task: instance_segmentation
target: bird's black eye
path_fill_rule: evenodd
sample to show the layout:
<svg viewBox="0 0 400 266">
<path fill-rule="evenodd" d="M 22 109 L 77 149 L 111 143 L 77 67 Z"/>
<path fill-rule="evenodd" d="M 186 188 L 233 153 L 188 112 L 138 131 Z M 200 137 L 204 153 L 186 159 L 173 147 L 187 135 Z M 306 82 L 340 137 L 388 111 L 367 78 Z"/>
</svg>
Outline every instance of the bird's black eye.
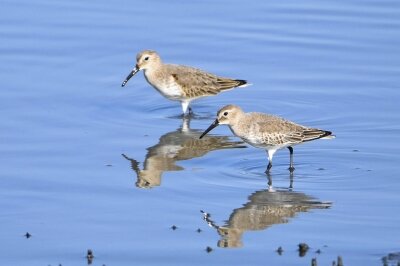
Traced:
<svg viewBox="0 0 400 266">
<path fill-rule="evenodd" d="M 149 58 L 150 57 L 145 57 L 144 59 L 146 62 Z"/>
<path fill-rule="evenodd" d="M 224 114 L 222 115 L 227 116 L 228 114 L 228 112 L 224 112 Z"/>
</svg>

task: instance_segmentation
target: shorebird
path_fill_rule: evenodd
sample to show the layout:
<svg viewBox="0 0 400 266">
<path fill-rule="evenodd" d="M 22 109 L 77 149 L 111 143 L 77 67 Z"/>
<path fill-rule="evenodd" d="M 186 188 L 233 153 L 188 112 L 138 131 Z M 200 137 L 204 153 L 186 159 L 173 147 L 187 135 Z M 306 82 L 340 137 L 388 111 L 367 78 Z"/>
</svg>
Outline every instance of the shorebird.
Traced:
<svg viewBox="0 0 400 266">
<path fill-rule="evenodd" d="M 288 148 L 290 152 L 290 164 L 289 169 L 291 172 L 295 169 L 293 165 L 293 146 L 298 144 L 317 139 L 330 139 L 335 137 L 332 132 L 319 129 L 306 127 L 273 115 L 261 113 L 245 113 L 240 107 L 233 105 L 227 105 L 218 111 L 217 118 L 203 133 L 200 137 L 201 138 L 218 125 L 223 124 L 227 124 L 233 133 L 247 143 L 255 147 L 265 149 L 267 152 L 269 161 L 266 172 L 268 174 L 272 166 L 272 159 L 275 152 L 280 149 Z"/>
<path fill-rule="evenodd" d="M 122 84 L 123 88 L 127 83 L 135 74 L 143 69 L 146 80 L 160 93 L 169 100 L 177 101 L 181 102 L 183 113 L 185 115 L 188 109 L 191 111 L 189 104 L 193 100 L 203 97 L 215 95 L 223 91 L 229 90 L 238 87 L 242 87 L 249 85 L 246 80 L 225 78 L 191 67 L 182 65 L 164 64 L 157 52 L 150 50 L 145 50 L 137 54 L 136 59 L 136 65 L 126 78 Z"/>
</svg>

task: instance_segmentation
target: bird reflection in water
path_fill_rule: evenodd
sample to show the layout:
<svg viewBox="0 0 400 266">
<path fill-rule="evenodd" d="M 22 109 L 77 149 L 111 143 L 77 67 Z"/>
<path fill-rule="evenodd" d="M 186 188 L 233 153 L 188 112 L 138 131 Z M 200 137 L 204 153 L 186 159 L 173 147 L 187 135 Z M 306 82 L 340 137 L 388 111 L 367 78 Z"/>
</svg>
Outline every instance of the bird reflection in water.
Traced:
<svg viewBox="0 0 400 266">
<path fill-rule="evenodd" d="M 268 190 L 270 191 L 274 191 L 273 185 L 273 181 L 272 176 L 268 171 L 266 174 L 266 175 L 268 179 Z M 290 176 L 289 181 L 290 181 L 288 189 L 290 190 L 288 191 L 292 191 L 293 189 L 293 183 L 294 175 L 293 171 L 290 171 L 289 178 Z"/>
<path fill-rule="evenodd" d="M 136 173 L 137 179 L 136 186 L 140 188 L 150 188 L 161 185 L 162 174 L 167 171 L 180 171 L 185 169 L 183 167 L 176 165 L 176 162 L 204 156 L 206 154 L 211 151 L 223 149 L 240 148 L 244 148 L 246 147 L 242 141 L 232 141 L 228 136 L 207 136 L 201 139 L 198 138 L 202 133 L 202 129 L 190 129 L 190 118 L 185 117 L 180 128 L 174 131 L 165 134 L 161 136 L 157 144 L 147 149 L 148 151 L 143 164 L 143 169 L 140 169 L 138 161 L 123 154 L 122 155 L 124 158 L 130 161 L 132 170 Z"/>
<path fill-rule="evenodd" d="M 295 217 L 298 213 L 311 211 L 313 209 L 327 209 L 331 207 L 332 203 L 319 201 L 303 193 L 284 190 L 261 190 L 255 192 L 248 197 L 249 201 L 242 207 L 234 210 L 223 226 L 219 226 L 211 219 L 211 215 L 202 211 L 204 220 L 213 228 L 216 229 L 221 238 L 218 242 L 219 247 L 230 248 L 243 247 L 241 239 L 244 232 L 249 231 L 253 231 L 264 230 L 276 224 L 288 223 L 290 219 Z"/>
</svg>

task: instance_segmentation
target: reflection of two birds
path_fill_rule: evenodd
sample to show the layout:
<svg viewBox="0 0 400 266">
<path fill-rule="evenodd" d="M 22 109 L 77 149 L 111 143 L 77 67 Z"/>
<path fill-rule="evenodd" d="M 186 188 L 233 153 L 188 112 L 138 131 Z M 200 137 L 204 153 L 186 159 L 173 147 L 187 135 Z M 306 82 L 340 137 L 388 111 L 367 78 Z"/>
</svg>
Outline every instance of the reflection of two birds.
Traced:
<svg viewBox="0 0 400 266">
<path fill-rule="evenodd" d="M 262 190 L 252 193 L 248 198 L 249 201 L 243 207 L 235 209 L 223 226 L 218 226 L 211 218 L 210 214 L 202 211 L 204 220 L 213 228 L 216 229 L 221 238 L 218 242 L 218 246 L 228 248 L 240 247 L 243 245 L 241 239 L 244 232 L 249 231 L 255 231 L 264 230 L 276 224 L 288 223 L 290 219 L 295 217 L 297 213 L 308 212 L 314 209 L 327 209 L 331 207 L 331 203 L 319 201 L 301 192 L 294 192 L 290 190 Z"/>
<path fill-rule="evenodd" d="M 210 226 L 216 229 L 221 238 L 218 242 L 218 247 L 238 247 L 242 246 L 241 238 L 244 232 L 263 230 L 275 224 L 287 223 L 289 219 L 295 217 L 297 213 L 303 212 L 307 212 L 313 209 L 325 209 L 330 208 L 331 203 L 327 202 L 321 202 L 303 193 L 291 191 L 293 182 L 293 172 L 291 172 L 289 190 L 276 190 L 272 189 L 272 177 L 267 173 L 269 189 L 257 191 L 251 194 L 248 198 L 249 201 L 243 207 L 234 209 L 228 220 L 223 226 L 219 226 L 213 221 L 208 213 L 204 213 L 204 218 Z M 169 171 L 179 171 L 184 169 L 183 167 L 176 165 L 176 162 L 203 156 L 210 151 L 222 149 L 241 148 L 245 147 L 242 141 L 232 141 L 229 137 L 223 136 L 212 136 L 208 135 L 201 139 L 198 138 L 202 134 L 202 130 L 190 129 L 190 118 L 185 117 L 181 127 L 175 131 L 169 132 L 161 136 L 157 144 L 148 148 L 148 151 L 143 164 L 143 169 L 140 169 L 139 162 L 123 154 L 123 157 L 130 161 L 132 170 L 136 173 L 137 179 L 136 186 L 140 188 L 152 188 L 161 184 L 161 178 L 163 173 Z"/>
<path fill-rule="evenodd" d="M 232 141 L 228 136 L 207 136 L 201 139 L 199 137 L 203 130 L 190 129 L 190 118 L 184 116 L 181 128 L 174 131 L 169 132 L 161 136 L 157 144 L 147 149 L 148 151 L 143 164 L 143 169 L 140 169 L 139 162 L 134 159 L 130 158 L 124 154 L 121 155 L 131 162 L 131 167 L 137 176 L 136 186 L 140 188 L 151 188 L 160 185 L 162 174 L 167 171 L 179 171 L 184 169 L 183 167 L 176 165 L 176 162 L 204 156 L 206 154 L 211 151 L 223 149 L 240 148 L 246 147 L 242 141 Z"/>
</svg>

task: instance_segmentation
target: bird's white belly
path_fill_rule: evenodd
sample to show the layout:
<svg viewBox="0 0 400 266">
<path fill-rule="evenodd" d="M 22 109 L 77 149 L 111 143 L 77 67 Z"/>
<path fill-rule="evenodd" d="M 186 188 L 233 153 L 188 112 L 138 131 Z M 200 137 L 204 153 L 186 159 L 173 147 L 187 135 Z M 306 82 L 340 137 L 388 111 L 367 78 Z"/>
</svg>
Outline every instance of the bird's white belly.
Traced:
<svg viewBox="0 0 400 266">
<path fill-rule="evenodd" d="M 240 136 L 243 140 L 254 147 L 259 148 L 270 150 L 270 149 L 275 150 L 285 148 L 292 145 L 285 143 L 281 144 L 277 144 L 267 143 L 262 137 L 262 136 L 250 131 L 251 132 L 247 132 L 247 134 L 244 134 Z M 233 133 L 235 133 L 234 130 Z"/>
<path fill-rule="evenodd" d="M 171 100 L 181 100 L 183 95 L 181 87 L 175 82 L 173 80 L 157 79 L 153 79 L 149 78 L 145 75 L 146 78 L 149 83 L 161 94 L 165 97 Z"/>
<path fill-rule="evenodd" d="M 260 138 L 256 136 L 248 135 L 250 136 L 246 136 L 242 137 L 243 140 L 253 146 L 259 148 L 266 148 L 267 146 L 264 141 Z"/>
<path fill-rule="evenodd" d="M 182 91 L 181 89 L 178 85 L 174 84 L 168 84 L 167 86 L 163 86 L 156 88 L 163 96 L 171 100 L 180 100 L 182 97 Z"/>
<path fill-rule="evenodd" d="M 260 139 L 254 138 L 256 139 L 246 139 L 245 142 L 246 142 L 253 146 L 257 148 L 260 148 L 268 150 L 277 150 L 285 148 L 292 145 L 286 144 L 278 144 L 274 145 L 272 144 L 268 144 L 259 140 Z"/>
</svg>

